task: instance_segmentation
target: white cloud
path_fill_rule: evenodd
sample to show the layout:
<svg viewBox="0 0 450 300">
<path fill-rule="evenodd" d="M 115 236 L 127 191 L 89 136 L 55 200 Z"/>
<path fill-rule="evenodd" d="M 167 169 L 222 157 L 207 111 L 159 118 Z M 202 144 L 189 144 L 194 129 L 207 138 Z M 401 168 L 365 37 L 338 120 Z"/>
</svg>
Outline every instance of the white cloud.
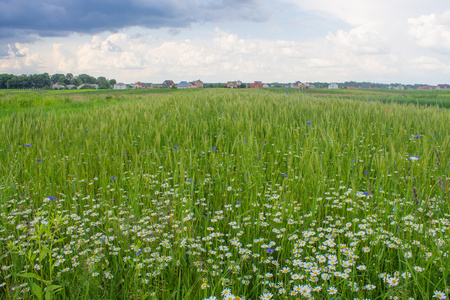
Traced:
<svg viewBox="0 0 450 300">
<path fill-rule="evenodd" d="M 417 18 L 410 18 L 408 21 L 409 28 L 408 32 L 410 36 L 414 38 L 417 44 L 422 47 L 429 48 L 439 51 L 450 51 L 450 9 L 440 14 L 435 14 L 423 15 Z"/>
<path fill-rule="evenodd" d="M 29 47 L 23 44 L 19 43 L 15 43 L 14 45 L 8 44 L 8 55 L 0 60 L 0 72 L 28 73 L 36 73 L 36 70 L 42 65 L 43 61 L 39 54 L 32 52 Z"/>
<path fill-rule="evenodd" d="M 446 63 L 434 57 L 421 56 L 413 59 L 412 62 L 414 68 L 423 71 L 430 71 L 439 72 L 445 74 L 450 74 L 450 63 Z"/>
</svg>

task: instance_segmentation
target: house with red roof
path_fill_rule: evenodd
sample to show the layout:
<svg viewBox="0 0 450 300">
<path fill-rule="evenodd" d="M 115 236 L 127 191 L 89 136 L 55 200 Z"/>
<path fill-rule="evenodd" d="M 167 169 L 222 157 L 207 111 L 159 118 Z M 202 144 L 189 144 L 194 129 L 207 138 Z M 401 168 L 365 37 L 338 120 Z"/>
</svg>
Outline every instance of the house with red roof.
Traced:
<svg viewBox="0 0 450 300">
<path fill-rule="evenodd" d="M 265 84 L 260 81 L 255 81 L 254 83 L 250 83 L 250 88 L 263 88 Z"/>
<path fill-rule="evenodd" d="M 436 88 L 438 90 L 450 90 L 450 85 L 446 84 L 438 84 Z"/>
</svg>

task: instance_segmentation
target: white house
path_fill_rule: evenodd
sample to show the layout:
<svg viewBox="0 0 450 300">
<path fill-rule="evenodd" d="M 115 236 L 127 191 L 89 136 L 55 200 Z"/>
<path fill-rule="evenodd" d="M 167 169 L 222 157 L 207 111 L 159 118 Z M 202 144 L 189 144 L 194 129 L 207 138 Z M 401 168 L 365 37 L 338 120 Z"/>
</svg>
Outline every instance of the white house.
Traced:
<svg viewBox="0 0 450 300">
<path fill-rule="evenodd" d="M 123 89 L 127 89 L 127 88 L 126 84 L 122 83 L 118 83 L 116 84 L 115 84 L 113 89 L 121 90 Z"/>
<path fill-rule="evenodd" d="M 77 89 L 81 89 L 85 87 L 86 86 L 88 88 L 94 89 L 98 89 L 99 88 L 98 84 L 83 84 L 79 86 L 78 85 Z"/>
<path fill-rule="evenodd" d="M 340 87 L 335 83 L 331 83 L 328 85 L 328 89 L 337 89 Z"/>
<path fill-rule="evenodd" d="M 66 87 L 63 85 L 58 84 L 60 83 L 56 83 L 52 85 L 52 89 L 59 89 L 57 90 L 61 89 L 65 89 Z"/>
</svg>

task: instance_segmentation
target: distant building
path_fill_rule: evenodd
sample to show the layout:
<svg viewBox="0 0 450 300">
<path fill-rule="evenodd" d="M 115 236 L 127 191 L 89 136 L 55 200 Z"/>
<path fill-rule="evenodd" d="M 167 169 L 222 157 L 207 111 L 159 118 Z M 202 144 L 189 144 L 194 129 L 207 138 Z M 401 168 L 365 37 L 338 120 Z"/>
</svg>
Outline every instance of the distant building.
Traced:
<svg viewBox="0 0 450 300">
<path fill-rule="evenodd" d="M 56 83 L 52 85 L 52 89 L 59 89 L 57 90 L 61 89 L 65 89 L 66 87 L 63 85 L 58 84 L 60 83 Z"/>
<path fill-rule="evenodd" d="M 295 82 L 297 83 L 291 84 L 291 88 L 302 89 L 311 89 L 315 88 L 315 86 L 311 84 L 307 83 L 302 83 L 299 81 Z"/>
<path fill-rule="evenodd" d="M 76 88 L 78 89 L 88 88 L 93 89 L 97 89 L 99 88 L 98 84 L 83 84 L 79 86 Z"/>
<path fill-rule="evenodd" d="M 146 83 L 138 82 L 133 85 L 133 89 L 149 89 L 154 87 L 152 83 Z"/>
<path fill-rule="evenodd" d="M 123 90 L 127 89 L 127 85 L 123 83 L 118 83 L 114 85 L 113 89 L 118 90 Z"/>
<path fill-rule="evenodd" d="M 450 90 L 450 85 L 446 84 L 438 84 L 436 87 L 437 90 Z"/>
<path fill-rule="evenodd" d="M 189 83 L 192 85 L 193 85 L 194 88 L 203 88 L 203 82 L 201 80 L 197 80 Z"/>
<path fill-rule="evenodd" d="M 142 84 L 144 83 L 140 82 L 136 82 L 133 86 L 133 89 L 142 89 Z"/>
<path fill-rule="evenodd" d="M 229 88 L 237 88 L 243 83 L 240 81 L 228 81 L 228 83 L 224 86 L 227 86 Z"/>
<path fill-rule="evenodd" d="M 255 81 L 254 83 L 250 83 L 250 88 L 262 88 L 264 87 L 264 83 L 263 83 L 260 81 Z"/>
<path fill-rule="evenodd" d="M 328 86 L 328 89 L 339 89 L 339 88 L 338 84 L 337 84 L 333 82 L 334 83 L 330 83 Z"/>
<path fill-rule="evenodd" d="M 188 89 L 192 87 L 193 86 L 189 83 L 185 81 L 181 81 L 177 86 L 178 89 Z"/>
<path fill-rule="evenodd" d="M 388 87 L 389 89 L 404 90 L 404 86 L 399 84 L 395 85 L 391 85 Z"/>
<path fill-rule="evenodd" d="M 427 85 L 422 85 L 416 88 L 419 90 L 434 90 L 436 87 L 435 86 Z"/>
<path fill-rule="evenodd" d="M 170 88 L 176 84 L 171 80 L 165 80 L 162 85 L 163 86 L 161 87 Z"/>
</svg>

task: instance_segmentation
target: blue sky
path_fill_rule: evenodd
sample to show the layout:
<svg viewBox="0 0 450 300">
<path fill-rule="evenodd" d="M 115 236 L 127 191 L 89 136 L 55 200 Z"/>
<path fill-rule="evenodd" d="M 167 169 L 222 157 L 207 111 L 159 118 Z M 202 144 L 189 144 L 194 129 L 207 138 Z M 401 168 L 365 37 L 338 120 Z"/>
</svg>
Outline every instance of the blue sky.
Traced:
<svg viewBox="0 0 450 300">
<path fill-rule="evenodd" d="M 176 81 L 201 79 L 205 82 L 223 82 L 231 80 L 275 82 L 353 81 L 367 81 L 389 83 L 450 83 L 450 6 L 447 0 L 364 0 L 316 1 L 296 0 L 271 1 L 259 0 L 129 0 L 68 1 L 64 0 L 0 0 L 0 73 L 24 74 L 43 73 L 85 73 L 95 76 L 104 76 L 128 83 L 138 81 L 159 82 L 169 79 Z"/>
</svg>

